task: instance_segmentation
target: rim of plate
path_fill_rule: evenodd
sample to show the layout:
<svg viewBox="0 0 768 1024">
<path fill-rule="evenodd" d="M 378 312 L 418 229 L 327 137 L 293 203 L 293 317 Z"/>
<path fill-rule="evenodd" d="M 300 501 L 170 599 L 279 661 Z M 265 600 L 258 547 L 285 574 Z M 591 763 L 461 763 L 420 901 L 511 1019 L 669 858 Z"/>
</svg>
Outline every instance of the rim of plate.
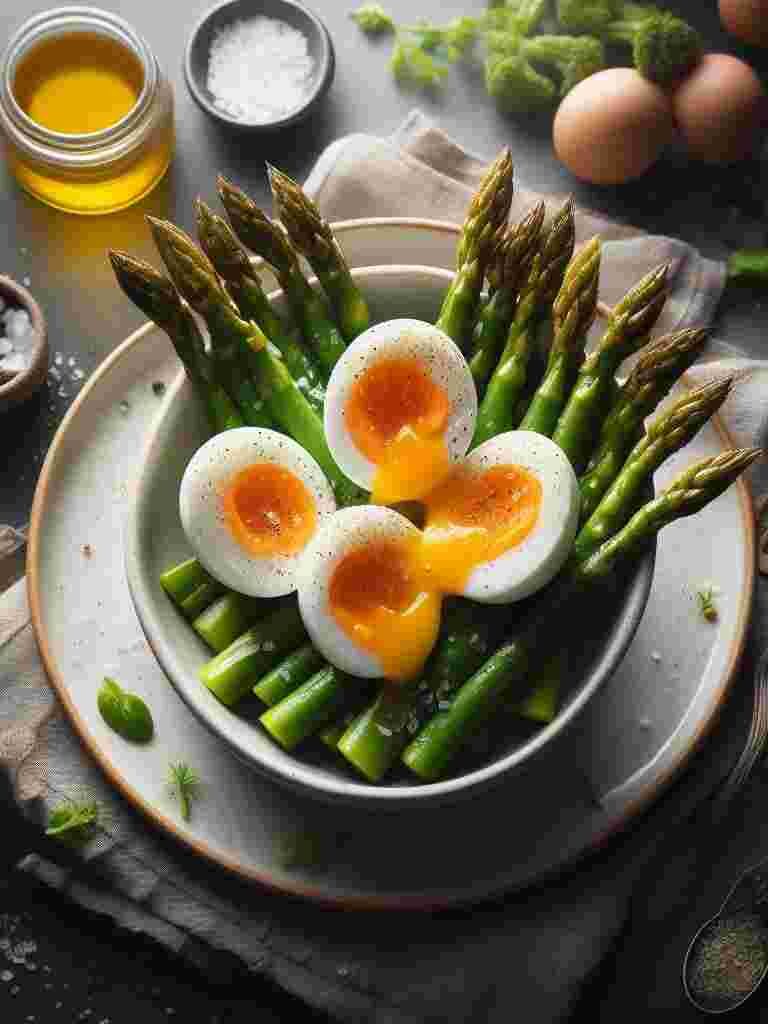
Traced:
<svg viewBox="0 0 768 1024">
<path fill-rule="evenodd" d="M 539 883 L 550 877 L 557 877 L 566 867 L 578 863 L 624 829 L 627 824 L 652 805 L 682 771 L 713 729 L 734 679 L 744 650 L 755 581 L 755 528 L 750 486 L 743 476 L 736 483 L 745 535 L 745 581 L 737 616 L 736 637 L 715 695 L 711 714 L 700 724 L 685 750 L 679 754 L 651 790 L 630 801 L 620 815 L 575 854 L 517 887 L 501 883 L 482 897 L 428 897 L 329 895 L 319 887 L 279 881 L 262 871 L 249 868 L 203 841 L 187 835 L 175 821 L 160 812 L 128 783 L 89 734 L 69 693 L 64 677 L 55 660 L 43 620 L 39 561 L 40 537 L 46 511 L 49 486 L 68 427 L 99 382 L 144 336 L 157 328 L 150 321 L 133 332 L 110 353 L 94 371 L 66 413 L 49 447 L 36 487 L 30 517 L 27 558 L 27 590 L 33 629 L 47 676 L 83 745 L 112 785 L 157 826 L 210 861 L 243 878 L 254 881 L 275 892 L 302 897 L 322 905 L 364 910 L 415 910 L 428 912 L 469 903 Z M 419 228 L 458 236 L 460 225 L 427 218 L 373 217 L 332 222 L 333 231 L 341 233 L 372 228 Z M 726 447 L 734 444 L 718 413 L 710 420 Z"/>
</svg>

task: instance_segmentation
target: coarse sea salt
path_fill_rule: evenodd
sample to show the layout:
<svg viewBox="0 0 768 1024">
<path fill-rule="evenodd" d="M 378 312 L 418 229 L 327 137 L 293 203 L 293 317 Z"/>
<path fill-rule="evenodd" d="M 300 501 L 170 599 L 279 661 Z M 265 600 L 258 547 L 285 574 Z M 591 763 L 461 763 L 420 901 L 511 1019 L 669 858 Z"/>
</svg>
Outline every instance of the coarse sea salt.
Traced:
<svg viewBox="0 0 768 1024">
<path fill-rule="evenodd" d="M 207 83 L 215 104 L 222 112 L 240 121 L 257 124 L 264 124 L 282 118 L 301 105 L 309 91 L 315 62 L 308 51 L 307 40 L 302 32 L 282 21 L 261 16 L 245 20 L 238 20 L 214 33 L 209 56 Z"/>
</svg>

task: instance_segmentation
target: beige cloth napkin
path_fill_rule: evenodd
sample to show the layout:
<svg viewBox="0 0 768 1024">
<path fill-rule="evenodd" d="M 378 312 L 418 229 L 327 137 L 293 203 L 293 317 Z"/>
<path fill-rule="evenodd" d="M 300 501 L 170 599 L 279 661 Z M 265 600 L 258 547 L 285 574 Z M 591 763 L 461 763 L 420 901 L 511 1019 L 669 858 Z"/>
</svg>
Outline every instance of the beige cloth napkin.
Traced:
<svg viewBox="0 0 768 1024">
<path fill-rule="evenodd" d="M 465 1021 L 506 1022 L 525 1006 L 526 1024 L 563 1019 L 572 1007 L 583 982 L 610 947 L 625 918 L 634 879 L 652 855 L 657 837 L 688 813 L 725 773 L 740 749 L 749 716 L 749 681 L 737 688 L 734 709 L 724 715 L 720 742 L 691 770 L 684 786 L 666 798 L 645 826 L 572 876 L 493 906 L 447 915 L 352 915 L 281 900 L 226 875 L 154 832 L 105 782 L 54 703 L 37 656 L 22 579 L 0 598 L 0 796 L 34 821 L 44 824 L 49 807 L 83 786 L 107 805 L 112 823 L 79 856 L 52 842 L 46 853 L 27 856 L 19 867 L 67 893 L 72 900 L 109 915 L 126 927 L 147 932 L 209 974 L 215 974 L 219 954 L 226 953 L 343 1020 L 389 1022 Z M 391 138 L 356 135 L 337 141 L 322 155 L 307 183 L 329 220 L 390 214 L 459 221 L 485 167 L 416 111 Z M 672 294 L 660 329 L 711 322 L 723 287 L 724 270 L 675 238 L 639 236 L 635 230 L 581 210 L 576 219 L 580 239 L 599 232 L 607 244 L 600 298 L 611 304 L 650 267 L 668 259 L 672 264 Z M 722 341 L 694 373 L 703 377 L 739 370 L 746 379 L 724 412 L 739 442 L 750 443 L 761 435 L 766 366 Z M 18 576 L 24 538 L 7 530 L 0 538 L 6 545 L 5 585 Z M 516 194 L 514 216 L 530 206 L 537 196 L 521 186 Z"/>
</svg>

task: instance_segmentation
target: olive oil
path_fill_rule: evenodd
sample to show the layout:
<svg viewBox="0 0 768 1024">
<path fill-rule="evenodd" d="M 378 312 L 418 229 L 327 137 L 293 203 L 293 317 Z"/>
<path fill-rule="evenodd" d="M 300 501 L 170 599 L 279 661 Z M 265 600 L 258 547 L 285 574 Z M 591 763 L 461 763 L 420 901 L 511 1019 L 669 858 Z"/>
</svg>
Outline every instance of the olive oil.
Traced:
<svg viewBox="0 0 768 1024">
<path fill-rule="evenodd" d="M 111 38 L 91 33 L 68 33 L 43 40 L 31 48 L 21 59 L 16 69 L 13 85 L 15 98 L 26 115 L 37 124 L 52 131 L 68 134 L 92 133 L 111 127 L 124 118 L 135 105 L 141 92 L 144 77 L 140 62 L 127 48 Z"/>
<path fill-rule="evenodd" d="M 36 14 L 19 29 L 8 45 L 0 78 L 0 123 L 7 161 L 22 188 L 47 204 L 69 212 L 88 214 L 106 213 L 129 207 L 157 185 L 171 161 L 174 143 L 173 100 L 171 88 L 146 41 L 118 16 L 95 8 L 63 7 Z"/>
</svg>

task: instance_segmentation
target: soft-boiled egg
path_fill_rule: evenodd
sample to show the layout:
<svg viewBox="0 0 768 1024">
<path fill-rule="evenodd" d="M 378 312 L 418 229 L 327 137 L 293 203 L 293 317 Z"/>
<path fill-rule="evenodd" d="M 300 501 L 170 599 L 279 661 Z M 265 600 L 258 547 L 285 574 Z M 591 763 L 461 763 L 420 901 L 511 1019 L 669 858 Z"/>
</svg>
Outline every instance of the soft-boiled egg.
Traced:
<svg viewBox="0 0 768 1024">
<path fill-rule="evenodd" d="M 334 495 L 320 467 L 299 444 L 273 430 L 244 426 L 213 436 L 195 452 L 183 475 L 179 497 L 180 517 L 185 534 L 200 563 L 221 583 L 244 594 L 265 597 L 283 596 L 296 590 L 295 576 L 298 559 L 324 520 L 336 510 Z"/>
<path fill-rule="evenodd" d="M 449 474 L 453 464 L 465 455 L 471 442 L 477 410 L 477 395 L 471 372 L 460 350 L 448 336 L 433 325 L 413 319 L 395 319 L 371 327 L 350 344 L 334 368 L 328 384 L 324 416 L 325 433 L 333 458 L 352 481 L 372 492 L 373 501 L 382 505 L 421 499 Z"/>
<path fill-rule="evenodd" d="M 558 445 L 545 436 L 530 431 L 511 431 L 490 439 L 475 449 L 441 486 L 426 497 L 422 560 L 432 586 L 445 593 L 456 594 L 484 603 L 505 603 L 520 600 L 544 586 L 558 571 L 568 555 L 577 530 L 579 511 L 579 490 L 572 466 Z"/>
<path fill-rule="evenodd" d="M 405 516 L 383 506 L 366 505 L 343 509 L 325 520 L 302 557 L 297 576 L 299 605 L 303 621 L 315 646 L 337 668 L 357 676 L 402 682 L 417 677 L 436 641 L 440 620 L 441 598 L 426 583 L 420 559 L 421 533 Z"/>
</svg>

